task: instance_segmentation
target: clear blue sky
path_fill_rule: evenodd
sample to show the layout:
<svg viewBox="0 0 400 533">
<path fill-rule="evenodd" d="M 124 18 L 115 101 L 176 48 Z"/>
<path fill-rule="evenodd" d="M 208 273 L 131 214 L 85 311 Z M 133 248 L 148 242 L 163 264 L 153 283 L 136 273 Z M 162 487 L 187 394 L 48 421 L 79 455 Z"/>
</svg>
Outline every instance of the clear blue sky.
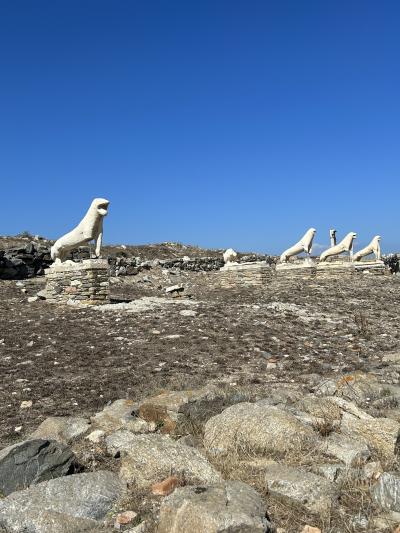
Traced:
<svg viewBox="0 0 400 533">
<path fill-rule="evenodd" d="M 296 241 L 311 226 L 317 227 L 316 243 L 328 244 L 330 227 L 336 227 L 339 237 L 351 230 L 359 233 L 358 245 L 366 244 L 374 234 L 381 233 L 383 249 L 400 249 L 400 5 L 398 1 L 346 0 L 223 0 L 176 1 L 92 0 L 3 0 L 0 4 L 0 164 L 1 198 L 0 234 L 13 234 L 26 229 L 55 239 L 78 223 L 93 197 L 107 197 L 111 202 L 109 215 L 105 222 L 105 241 L 117 243 L 142 243 L 174 240 L 206 246 L 277 252 Z"/>
</svg>

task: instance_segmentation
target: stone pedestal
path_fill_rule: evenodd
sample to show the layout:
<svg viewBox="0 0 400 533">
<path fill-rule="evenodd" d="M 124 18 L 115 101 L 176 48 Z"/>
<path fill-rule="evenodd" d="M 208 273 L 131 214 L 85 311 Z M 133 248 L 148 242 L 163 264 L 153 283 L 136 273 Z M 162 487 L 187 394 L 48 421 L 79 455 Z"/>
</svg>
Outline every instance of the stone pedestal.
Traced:
<svg viewBox="0 0 400 533">
<path fill-rule="evenodd" d="M 276 272 L 278 276 L 283 276 L 301 278 L 307 278 L 314 277 L 316 274 L 317 265 L 312 260 L 307 258 L 307 259 L 284 263 L 278 263 L 276 266 Z"/>
<path fill-rule="evenodd" d="M 386 274 L 390 274 L 389 268 L 385 265 L 383 261 L 379 260 L 364 260 L 358 261 L 353 262 L 354 267 L 356 272 L 368 273 L 382 275 Z"/>
<path fill-rule="evenodd" d="M 351 275 L 355 274 L 354 264 L 350 261 L 333 260 L 335 261 L 328 261 L 317 264 L 317 277 L 337 276 L 339 277 Z"/>
<path fill-rule="evenodd" d="M 78 303 L 88 305 L 98 305 L 109 303 L 110 299 L 109 295 L 110 291 L 109 284 L 109 268 L 107 260 L 101 259 L 88 259 L 80 263 L 76 263 L 72 261 L 66 261 L 62 263 L 54 263 L 49 269 L 45 270 L 45 277 L 46 281 L 45 296 L 47 301 L 51 303 Z"/>
<path fill-rule="evenodd" d="M 220 269 L 219 274 L 222 287 L 227 288 L 261 286 L 266 284 L 274 275 L 274 268 L 263 262 L 252 262 L 250 263 L 246 263 L 230 264 L 226 265 Z"/>
<path fill-rule="evenodd" d="M 388 270 L 383 261 L 359 261 L 355 262 L 342 260 L 336 260 L 329 262 L 323 262 L 318 264 L 317 269 L 317 276 L 337 276 L 352 275 L 360 273 L 367 273 L 381 275 L 387 274 Z"/>
</svg>

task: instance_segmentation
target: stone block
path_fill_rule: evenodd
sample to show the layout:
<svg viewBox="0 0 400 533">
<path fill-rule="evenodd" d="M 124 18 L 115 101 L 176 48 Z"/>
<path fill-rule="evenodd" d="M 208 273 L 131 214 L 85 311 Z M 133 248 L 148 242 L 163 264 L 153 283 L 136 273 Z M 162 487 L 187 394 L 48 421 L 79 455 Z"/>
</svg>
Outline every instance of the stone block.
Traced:
<svg viewBox="0 0 400 533">
<path fill-rule="evenodd" d="M 275 270 L 265 262 L 252 262 L 251 263 L 229 264 L 221 268 L 219 272 L 221 286 L 224 288 L 247 287 L 258 286 L 258 287 L 266 285 L 271 278 L 275 275 Z"/>
<path fill-rule="evenodd" d="M 50 268 L 45 271 L 46 283 L 46 300 L 51 303 L 59 303 L 63 304 L 76 302 L 87 305 L 100 305 L 105 303 L 109 303 L 109 268 L 107 260 L 99 259 L 90 259 L 77 263 L 70 261 L 66 261 L 62 263 L 54 263 Z"/>
</svg>

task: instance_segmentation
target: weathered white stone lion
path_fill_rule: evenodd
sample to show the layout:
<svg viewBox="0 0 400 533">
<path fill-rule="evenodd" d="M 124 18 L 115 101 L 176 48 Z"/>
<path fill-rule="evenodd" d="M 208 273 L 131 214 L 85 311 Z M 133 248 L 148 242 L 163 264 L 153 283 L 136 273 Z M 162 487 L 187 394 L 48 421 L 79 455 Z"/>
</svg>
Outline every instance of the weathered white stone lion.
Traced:
<svg viewBox="0 0 400 533">
<path fill-rule="evenodd" d="M 227 265 L 236 263 L 237 255 L 238 255 L 236 251 L 231 248 L 229 248 L 224 252 L 223 257 L 226 266 Z"/>
<path fill-rule="evenodd" d="M 369 245 L 364 248 L 360 250 L 355 254 L 354 255 L 353 260 L 356 261 L 360 261 L 362 257 L 364 257 L 371 254 L 373 252 L 377 261 L 381 260 L 381 252 L 380 243 L 381 237 L 377 234 L 372 240 L 369 244 Z"/>
<path fill-rule="evenodd" d="M 320 262 L 324 262 L 329 257 L 333 256 L 338 255 L 344 252 L 351 252 L 354 240 L 358 235 L 354 232 L 349 232 L 342 241 L 335 246 L 331 247 L 323 252 L 320 257 Z"/>
<path fill-rule="evenodd" d="M 287 263 L 289 258 L 302 252 L 309 254 L 311 253 L 313 240 L 316 232 L 316 228 L 310 228 L 305 234 L 300 241 L 288 249 L 283 252 L 280 257 L 280 261 L 283 263 Z"/>
<path fill-rule="evenodd" d="M 96 241 L 95 256 L 99 258 L 101 249 L 103 232 L 103 218 L 107 215 L 108 211 L 109 201 L 101 198 L 95 198 L 92 202 L 90 207 L 86 214 L 77 227 L 57 240 L 51 249 L 51 256 L 54 261 L 59 262 L 64 261 L 69 251 L 94 240 Z"/>
</svg>

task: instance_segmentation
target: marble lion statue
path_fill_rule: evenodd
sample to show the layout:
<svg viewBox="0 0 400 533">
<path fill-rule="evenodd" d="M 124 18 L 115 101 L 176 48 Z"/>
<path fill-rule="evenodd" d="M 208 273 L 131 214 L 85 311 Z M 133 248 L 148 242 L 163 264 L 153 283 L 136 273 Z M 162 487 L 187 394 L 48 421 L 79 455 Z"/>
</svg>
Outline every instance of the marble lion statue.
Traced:
<svg viewBox="0 0 400 533">
<path fill-rule="evenodd" d="M 237 255 L 238 255 L 236 251 L 231 248 L 229 248 L 224 252 L 223 257 L 226 266 L 227 265 L 235 263 L 236 263 Z"/>
<path fill-rule="evenodd" d="M 377 261 L 381 260 L 381 252 L 380 243 L 381 237 L 377 234 L 372 240 L 369 244 L 369 245 L 355 253 L 353 259 L 355 261 L 360 261 L 362 257 L 364 257 L 371 254 L 372 253 L 374 254 Z"/>
<path fill-rule="evenodd" d="M 96 241 L 95 252 L 95 256 L 99 258 L 101 249 L 103 232 L 103 218 L 108 214 L 109 201 L 101 198 L 95 198 L 92 202 L 86 214 L 77 227 L 57 240 L 51 248 L 51 257 L 53 261 L 60 262 L 64 261 L 69 251 L 94 240 Z"/>
<path fill-rule="evenodd" d="M 335 246 L 331 247 L 323 252 L 320 257 L 320 262 L 324 262 L 329 257 L 333 256 L 338 255 L 344 252 L 349 252 L 352 250 L 353 242 L 357 235 L 355 232 L 349 232 L 342 241 Z"/>
<path fill-rule="evenodd" d="M 302 252 L 309 254 L 311 253 L 313 240 L 316 232 L 316 228 L 310 228 L 301 239 L 301 240 L 291 247 L 283 252 L 280 257 L 280 262 L 284 263 L 288 262 L 289 258 Z"/>
</svg>

